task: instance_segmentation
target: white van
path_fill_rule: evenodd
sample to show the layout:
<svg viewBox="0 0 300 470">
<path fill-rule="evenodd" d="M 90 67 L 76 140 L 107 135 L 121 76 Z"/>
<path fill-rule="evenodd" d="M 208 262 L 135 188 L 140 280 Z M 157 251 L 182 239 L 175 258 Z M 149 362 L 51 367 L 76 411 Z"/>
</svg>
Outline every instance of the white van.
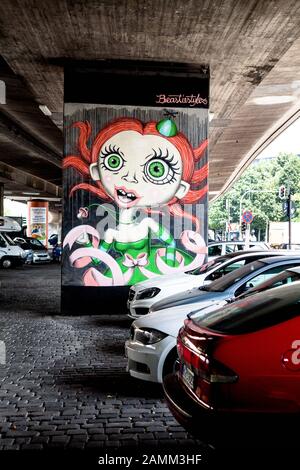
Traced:
<svg viewBox="0 0 300 470">
<path fill-rule="evenodd" d="M 0 216 L 0 267 L 5 268 L 9 268 L 15 266 L 24 264 L 26 258 L 26 254 L 23 249 L 16 245 L 11 238 L 12 234 L 20 231 L 21 229 L 20 225 L 12 219 L 5 217 Z"/>
</svg>

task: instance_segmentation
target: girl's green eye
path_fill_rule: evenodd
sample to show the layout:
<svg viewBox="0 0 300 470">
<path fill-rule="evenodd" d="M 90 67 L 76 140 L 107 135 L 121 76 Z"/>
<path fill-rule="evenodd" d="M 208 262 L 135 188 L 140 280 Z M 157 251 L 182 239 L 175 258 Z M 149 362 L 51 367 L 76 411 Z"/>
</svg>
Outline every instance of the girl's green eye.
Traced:
<svg viewBox="0 0 300 470">
<path fill-rule="evenodd" d="M 111 168 L 116 169 L 114 168 L 118 168 L 118 165 L 119 167 L 121 161 L 119 156 L 115 155 L 113 155 L 108 158 L 108 164 Z"/>
<path fill-rule="evenodd" d="M 145 165 L 144 170 L 145 175 L 147 179 L 151 182 L 155 184 L 163 184 L 168 176 L 170 172 L 172 172 L 168 164 L 164 161 L 160 159 L 152 159 Z"/>
<path fill-rule="evenodd" d="M 150 163 L 149 168 L 148 170 L 150 175 L 154 178 L 160 178 L 164 176 L 166 171 L 165 166 L 162 161 L 155 161 Z"/>
<path fill-rule="evenodd" d="M 144 177 L 143 175 L 144 180 L 156 185 L 163 185 L 169 183 L 176 182 L 180 177 L 180 170 L 179 161 L 176 161 L 174 155 L 170 155 L 168 149 L 164 152 L 160 149 L 156 150 L 152 148 L 154 154 L 152 158 L 147 161 L 144 165 L 141 165 L 143 168 Z"/>
<path fill-rule="evenodd" d="M 119 155 L 115 154 L 109 154 L 104 160 L 104 164 L 106 167 L 108 169 L 112 171 L 117 171 L 121 169 L 123 165 L 123 161 L 121 157 Z"/>
</svg>

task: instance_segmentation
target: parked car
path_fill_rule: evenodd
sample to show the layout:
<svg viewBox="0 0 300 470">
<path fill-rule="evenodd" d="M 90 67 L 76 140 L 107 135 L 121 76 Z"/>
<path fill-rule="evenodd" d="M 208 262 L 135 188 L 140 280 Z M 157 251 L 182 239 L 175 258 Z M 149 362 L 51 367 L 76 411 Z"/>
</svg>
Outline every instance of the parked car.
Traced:
<svg viewBox="0 0 300 470">
<path fill-rule="evenodd" d="M 13 240 L 20 246 L 25 246 L 32 250 L 33 254 L 32 261 L 34 264 L 47 263 L 51 261 L 51 258 L 46 248 L 40 240 L 31 237 L 21 238 L 23 237 L 18 237 Z"/>
<path fill-rule="evenodd" d="M 240 437 L 245 440 L 249 429 L 252 440 L 260 436 L 265 441 L 269 434 L 267 430 L 282 440 L 295 427 L 282 426 L 282 420 L 295 420 L 294 425 L 299 421 L 300 401 L 300 282 L 294 283 L 256 294 L 224 307 L 199 319 L 192 316 L 181 329 L 178 336 L 178 346 L 179 364 L 176 372 L 165 377 L 163 385 L 167 403 L 176 420 L 193 434 L 212 441 L 225 440 L 228 436 L 232 442 Z"/>
<path fill-rule="evenodd" d="M 15 239 L 14 237 L 14 243 L 17 245 L 25 252 L 26 256 L 25 260 L 25 264 L 29 264 L 29 265 L 33 263 L 33 251 L 29 243 L 25 242 L 24 242 L 22 238 L 20 240 L 17 236 Z"/>
<path fill-rule="evenodd" d="M 20 266 L 24 264 L 27 256 L 23 249 L 15 244 L 7 232 L 0 231 L 0 268 L 9 268 L 17 266 Z"/>
<path fill-rule="evenodd" d="M 30 245 L 24 244 L 25 245 L 20 245 L 20 246 L 24 251 L 26 255 L 25 261 L 26 262 L 24 263 L 29 265 L 33 263 L 33 259 L 34 253 L 32 249 L 31 250 Z"/>
<path fill-rule="evenodd" d="M 292 255 L 294 256 L 275 256 L 254 261 L 230 273 L 208 285 L 193 289 L 185 293 L 171 296 L 164 300 L 154 304 L 149 311 L 152 312 L 161 313 L 164 309 L 180 310 L 182 309 L 192 311 L 216 303 L 226 303 L 244 293 L 250 289 L 267 280 L 286 269 L 300 265 L 300 256 Z"/>
<path fill-rule="evenodd" d="M 217 242 L 208 243 L 208 260 L 214 259 L 216 257 L 224 255 L 233 252 L 245 250 L 247 245 L 244 241 L 221 241 Z M 271 248 L 266 242 L 262 242 L 250 241 L 249 246 L 250 249 L 259 250 L 267 250 Z"/>
<path fill-rule="evenodd" d="M 291 244 L 291 250 L 300 250 L 300 244 Z M 288 243 L 284 243 L 282 244 L 281 244 L 279 248 L 282 249 L 289 249 L 289 245 Z"/>
<path fill-rule="evenodd" d="M 178 311 L 171 308 L 164 311 L 159 314 L 149 314 L 133 322 L 130 331 L 130 338 L 126 341 L 125 348 L 127 359 L 127 369 L 131 376 L 143 380 L 161 383 L 164 376 L 173 371 L 177 357 L 176 342 L 179 330 L 182 326 L 189 312 L 186 308 Z M 267 290 L 294 282 L 300 281 L 300 267 L 290 268 L 272 277 L 258 286 L 247 291 L 236 299 L 236 302 L 251 295 Z M 216 303 L 207 307 L 202 308 L 192 315 L 198 320 L 217 309 L 223 304 Z"/>
<path fill-rule="evenodd" d="M 286 255 L 289 253 L 285 251 L 272 250 L 258 251 L 252 251 L 236 252 L 221 256 L 216 258 L 189 273 L 180 273 L 169 275 L 157 276 L 153 278 L 135 285 L 130 288 L 127 304 L 128 317 L 135 319 L 149 313 L 149 310 L 154 304 L 167 298 L 174 294 L 178 294 L 186 292 L 194 288 L 206 285 L 219 278 L 255 260 L 267 257 L 276 256 L 282 254 Z"/>
</svg>

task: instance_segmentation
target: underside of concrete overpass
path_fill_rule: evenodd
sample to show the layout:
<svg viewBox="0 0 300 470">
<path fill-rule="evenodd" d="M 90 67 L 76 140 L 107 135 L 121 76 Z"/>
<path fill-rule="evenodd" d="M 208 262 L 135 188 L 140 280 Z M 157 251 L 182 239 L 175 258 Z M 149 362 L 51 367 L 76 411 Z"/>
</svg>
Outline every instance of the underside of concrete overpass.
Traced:
<svg viewBox="0 0 300 470">
<path fill-rule="evenodd" d="M 61 196 L 62 125 L 63 107 L 63 66 L 70 60 L 90 60 L 125 59 L 187 63 L 196 65 L 209 64 L 211 74 L 210 121 L 210 198 L 216 197 L 228 188 L 264 146 L 296 118 L 300 107 L 300 5 L 298 0 L 190 0 L 184 1 L 140 0 L 79 0 L 75 1 L 61 0 L 2 0 L 0 7 L 0 79 L 6 83 L 6 104 L 0 104 L 0 183 L 4 182 L 4 192 L 7 196 L 18 197 L 37 195 L 54 199 Z M 40 110 L 39 105 L 46 105 L 52 114 L 47 116 Z"/>
</svg>

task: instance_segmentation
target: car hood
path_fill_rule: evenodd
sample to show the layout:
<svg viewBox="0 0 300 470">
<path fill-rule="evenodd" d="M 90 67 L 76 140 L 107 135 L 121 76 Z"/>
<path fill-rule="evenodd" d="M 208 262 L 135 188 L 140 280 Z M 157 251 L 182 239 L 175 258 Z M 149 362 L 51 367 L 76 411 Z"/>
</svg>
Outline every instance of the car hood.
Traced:
<svg viewBox="0 0 300 470">
<path fill-rule="evenodd" d="M 170 285 L 174 286 L 174 285 L 178 284 L 179 285 L 183 282 L 189 282 L 190 279 L 195 277 L 193 275 L 184 273 L 176 273 L 178 274 L 166 275 L 156 276 L 151 279 L 141 282 L 135 285 L 134 288 L 135 291 L 140 291 L 148 288 L 157 287 L 161 288 L 162 287 L 167 287 Z"/>
<path fill-rule="evenodd" d="M 133 325 L 139 328 L 153 328 L 175 338 L 177 337 L 179 329 L 183 326 L 185 318 L 187 320 L 187 315 L 192 312 L 197 311 L 197 318 L 201 315 L 215 310 L 225 304 L 227 304 L 225 300 L 206 301 L 199 302 L 196 304 L 188 304 L 153 312 L 139 319 L 134 321 Z"/>
<path fill-rule="evenodd" d="M 134 321 L 134 326 L 141 328 L 150 328 L 155 329 L 175 338 L 176 338 L 179 330 L 187 317 L 187 311 L 185 307 L 185 309 L 181 308 L 182 309 L 168 309 L 150 314 L 146 315 L 139 319 Z"/>
<path fill-rule="evenodd" d="M 206 300 L 210 301 L 210 300 L 218 297 L 222 297 L 223 294 L 226 298 L 226 294 L 222 292 L 210 292 L 203 290 L 198 289 L 200 288 L 194 288 L 186 292 L 173 295 L 166 298 L 154 304 L 151 308 L 151 312 L 152 312 L 182 305 L 191 304 Z"/>
</svg>

